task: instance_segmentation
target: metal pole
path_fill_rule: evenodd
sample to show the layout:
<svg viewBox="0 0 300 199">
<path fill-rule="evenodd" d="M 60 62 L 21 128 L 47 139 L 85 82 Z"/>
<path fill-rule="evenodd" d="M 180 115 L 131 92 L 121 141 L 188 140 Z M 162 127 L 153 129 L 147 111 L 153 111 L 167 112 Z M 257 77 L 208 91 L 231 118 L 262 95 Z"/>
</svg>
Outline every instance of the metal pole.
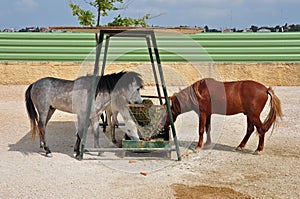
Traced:
<svg viewBox="0 0 300 199">
<path fill-rule="evenodd" d="M 95 95 L 96 80 L 99 72 L 99 63 L 101 51 L 103 40 L 104 35 L 100 32 L 100 35 L 98 43 L 96 49 L 96 58 L 94 67 L 94 71 L 90 89 L 90 92 L 87 93 L 88 97 L 87 102 L 87 113 L 86 115 L 85 126 L 81 140 L 81 144 L 80 157 L 78 158 L 82 159 L 83 158 L 83 154 L 85 150 L 85 146 L 87 133 L 90 122 L 90 116 L 93 99 Z"/>
<path fill-rule="evenodd" d="M 154 52 L 156 57 L 157 65 L 158 63 L 158 68 L 160 75 L 162 85 L 163 93 L 164 91 L 165 100 L 169 117 L 170 119 L 170 123 L 172 131 L 172 133 L 176 149 L 178 159 L 180 162 L 181 158 L 180 151 L 175 128 L 173 119 L 172 114 L 170 107 L 170 103 L 168 97 L 167 91 L 164 78 L 161 62 L 157 45 L 154 31 L 152 31 L 151 34 L 152 43 L 154 48 Z"/>
<path fill-rule="evenodd" d="M 102 76 L 104 75 L 105 69 L 107 58 L 108 48 L 110 39 L 110 35 L 107 35 L 106 38 L 105 45 L 104 54 L 102 66 L 101 75 Z"/>
<path fill-rule="evenodd" d="M 155 67 L 152 51 L 152 49 L 149 36 L 147 34 L 146 38 L 148 50 L 149 54 L 152 67 L 154 77 L 156 85 L 156 88 L 158 93 L 160 105 L 164 104 L 162 102 L 161 94 L 159 86 L 158 79 Z"/>
</svg>

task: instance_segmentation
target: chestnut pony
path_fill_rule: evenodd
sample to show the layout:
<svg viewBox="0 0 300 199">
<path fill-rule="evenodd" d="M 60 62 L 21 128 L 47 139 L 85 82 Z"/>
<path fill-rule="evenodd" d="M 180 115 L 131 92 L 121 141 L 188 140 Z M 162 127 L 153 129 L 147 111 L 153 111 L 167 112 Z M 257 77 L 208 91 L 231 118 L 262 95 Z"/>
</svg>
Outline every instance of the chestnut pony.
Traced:
<svg viewBox="0 0 300 199">
<path fill-rule="evenodd" d="M 179 114 L 191 111 L 195 111 L 199 117 L 199 140 L 196 149 L 201 149 L 203 144 L 203 135 L 205 130 L 207 134 L 207 140 L 205 145 L 209 145 L 211 143 L 210 130 L 211 114 L 232 115 L 242 113 L 247 116 L 247 133 L 237 148 L 238 150 L 242 150 L 245 146 L 255 127 L 256 127 L 259 137 L 259 143 L 256 152 L 262 151 L 264 147 L 264 138 L 265 134 L 276 120 L 277 116 L 282 117 L 282 112 L 280 102 L 271 87 L 267 88 L 263 85 L 257 82 L 251 80 L 230 82 L 221 82 L 211 78 L 206 78 L 198 81 L 170 97 L 171 110 L 174 123 Z M 263 124 L 260 119 L 260 115 L 268 99 L 268 95 L 270 95 L 270 110 Z M 164 126 L 165 131 L 168 131 L 170 123 L 170 119 L 167 113 L 166 122 Z"/>
</svg>

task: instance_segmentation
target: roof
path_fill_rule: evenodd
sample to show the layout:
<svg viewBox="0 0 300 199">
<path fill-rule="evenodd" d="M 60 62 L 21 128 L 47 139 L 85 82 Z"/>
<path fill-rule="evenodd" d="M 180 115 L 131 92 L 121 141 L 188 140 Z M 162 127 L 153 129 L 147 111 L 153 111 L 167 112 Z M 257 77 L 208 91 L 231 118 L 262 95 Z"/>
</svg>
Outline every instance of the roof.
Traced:
<svg viewBox="0 0 300 199">
<path fill-rule="evenodd" d="M 167 31 L 174 31 L 179 32 L 185 34 L 194 34 L 198 33 L 203 32 L 203 28 L 182 27 L 134 27 L 114 26 L 109 26 L 89 27 L 85 27 L 67 26 L 52 26 L 48 28 L 51 30 L 57 30 L 75 32 L 81 32 L 94 33 L 98 33 L 102 30 L 118 30 L 116 31 L 125 30 L 123 31 L 130 30 L 148 30 Z"/>
</svg>

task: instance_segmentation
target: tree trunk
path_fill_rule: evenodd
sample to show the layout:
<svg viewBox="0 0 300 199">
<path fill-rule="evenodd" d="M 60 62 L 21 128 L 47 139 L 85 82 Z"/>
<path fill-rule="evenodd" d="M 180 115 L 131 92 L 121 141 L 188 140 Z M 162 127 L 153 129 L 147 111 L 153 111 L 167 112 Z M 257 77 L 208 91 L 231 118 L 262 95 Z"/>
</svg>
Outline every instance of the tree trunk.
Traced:
<svg viewBox="0 0 300 199">
<path fill-rule="evenodd" d="M 96 26 L 100 26 L 100 22 L 101 10 L 100 5 L 98 8 L 97 17 L 97 21 Z"/>
</svg>

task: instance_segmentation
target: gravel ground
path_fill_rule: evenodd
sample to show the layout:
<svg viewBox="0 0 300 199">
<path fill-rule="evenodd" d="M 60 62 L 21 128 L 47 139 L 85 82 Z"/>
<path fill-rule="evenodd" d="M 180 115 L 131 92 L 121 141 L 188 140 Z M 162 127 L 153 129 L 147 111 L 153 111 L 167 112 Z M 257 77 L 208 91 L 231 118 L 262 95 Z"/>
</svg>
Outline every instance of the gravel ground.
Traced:
<svg viewBox="0 0 300 199">
<path fill-rule="evenodd" d="M 176 153 L 172 153 L 172 158 L 168 160 L 155 157 L 148 160 L 136 157 L 119 158 L 119 154 L 111 153 L 105 153 L 100 157 L 93 154 L 85 154 L 83 161 L 76 160 L 72 157 L 76 128 L 74 116 L 57 111 L 51 119 L 47 128 L 47 141 L 53 153 L 53 158 L 44 157 L 39 148 L 38 138 L 33 144 L 30 139 L 30 127 L 24 104 L 24 93 L 27 86 L 0 86 L 1 97 L 0 102 L 1 137 L 0 142 L 0 192 L 1 198 L 124 198 L 265 198 L 300 198 L 300 126 L 299 121 L 300 87 L 275 87 L 275 92 L 281 100 L 284 116 L 283 120 L 279 122 L 271 136 L 267 132 L 264 152 L 259 155 L 252 155 L 257 146 L 258 138 L 254 133 L 243 151 L 239 152 L 234 150 L 245 134 L 246 120 L 242 114 L 227 117 L 221 116 L 213 116 L 212 123 L 213 147 L 196 153 L 187 147 L 196 145 L 197 135 L 197 120 L 193 113 L 185 114 L 179 117 L 176 126 L 183 161 L 177 161 Z M 153 88 L 147 88 L 142 92 L 149 93 L 153 92 Z M 107 137 L 102 134 L 102 144 Z M 145 172 L 143 176 L 140 172 Z"/>
</svg>

